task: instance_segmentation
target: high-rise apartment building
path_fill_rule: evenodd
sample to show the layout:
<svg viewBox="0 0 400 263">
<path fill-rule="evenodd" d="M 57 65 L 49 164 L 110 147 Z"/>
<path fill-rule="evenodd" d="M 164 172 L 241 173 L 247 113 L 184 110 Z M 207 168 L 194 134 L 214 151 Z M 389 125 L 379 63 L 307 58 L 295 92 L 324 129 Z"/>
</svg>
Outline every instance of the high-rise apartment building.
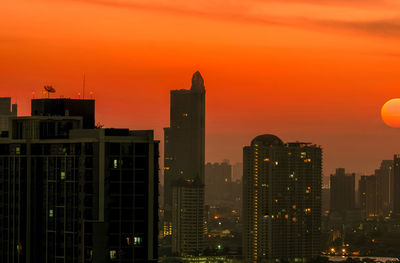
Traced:
<svg viewBox="0 0 400 263">
<path fill-rule="evenodd" d="M 191 90 L 171 90 L 170 113 L 170 127 L 164 129 L 165 148 L 164 163 L 164 235 L 172 235 L 172 253 L 179 255 L 194 255 L 200 253 L 203 249 L 203 236 L 198 234 L 204 231 L 204 185 L 205 181 L 204 177 L 205 143 L 205 90 L 203 78 L 199 72 L 193 74 Z M 180 207 L 183 205 L 198 217 L 190 216 L 182 210 L 174 210 L 174 207 Z M 201 200 L 191 202 L 190 200 Z"/>
<path fill-rule="evenodd" d="M 181 181 L 181 183 L 175 181 L 172 191 L 172 224 L 173 228 L 172 235 L 172 251 L 173 251 L 182 255 L 198 255 L 202 253 L 204 242 L 203 237 L 205 233 L 204 224 L 204 209 L 202 209 L 204 205 L 204 187 L 199 187 L 196 181 L 191 182 Z"/>
<path fill-rule="evenodd" d="M 0 140 L 0 261 L 13 263 L 52 262 L 78 262 L 82 263 L 97 262 L 157 262 L 158 182 L 158 142 L 153 139 L 153 131 L 130 131 L 126 129 L 82 129 L 84 118 L 67 116 L 35 116 L 31 117 L 12 118 L 9 137 Z"/>
<path fill-rule="evenodd" d="M 8 131 L 9 119 L 10 117 L 14 117 L 17 116 L 17 104 L 11 104 L 11 98 L 9 97 L 3 97 L 1 98 L 0 99 L 0 133 L 1 135 L 4 131 L 5 133 Z"/>
<path fill-rule="evenodd" d="M 246 262 L 276 262 L 282 260 L 297 261 L 305 261 L 320 256 L 321 216 L 321 189 L 322 151 L 320 147 L 307 143 L 284 143 L 277 137 L 273 135 L 260 135 L 253 139 L 250 146 L 243 147 L 243 215 L 242 219 L 243 227 L 243 254 Z"/>
<path fill-rule="evenodd" d="M 339 212 L 343 213 L 347 211 L 354 210 L 355 208 L 355 174 L 345 174 L 345 168 L 337 168 L 335 174 L 330 175 L 330 210 L 333 212 Z"/>
</svg>

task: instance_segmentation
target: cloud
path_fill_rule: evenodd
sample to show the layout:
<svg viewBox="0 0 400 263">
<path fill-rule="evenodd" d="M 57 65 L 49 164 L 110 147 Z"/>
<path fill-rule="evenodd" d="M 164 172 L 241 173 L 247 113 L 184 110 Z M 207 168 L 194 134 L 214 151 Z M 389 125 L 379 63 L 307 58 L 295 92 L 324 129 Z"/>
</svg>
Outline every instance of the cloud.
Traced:
<svg viewBox="0 0 400 263">
<path fill-rule="evenodd" d="M 274 16 L 266 15 L 257 15 L 246 12 L 247 5 L 241 5 L 238 1 L 234 0 L 224 2 L 225 5 L 221 5 L 221 2 L 211 0 L 205 1 L 201 1 L 202 5 L 195 5 L 195 9 L 192 5 L 179 4 L 186 2 L 177 1 L 173 3 L 159 0 L 155 2 L 148 1 L 144 3 L 135 1 L 99 0 L 74 0 L 74 1 L 111 7 L 162 13 L 167 13 L 177 15 L 203 17 L 209 19 L 251 24 L 265 25 L 270 26 L 279 26 L 300 28 L 309 30 L 330 31 L 340 33 L 347 32 L 360 35 L 389 38 L 400 38 L 400 19 L 396 18 L 390 19 L 358 21 L 330 20 L 313 19 L 311 18 Z M 370 3 L 386 3 L 381 0 L 270 0 L 271 1 L 313 3 L 357 3 L 361 4 Z M 268 0 L 252 0 L 267 2 Z"/>
<path fill-rule="evenodd" d="M 240 5 L 234 6 L 230 5 L 226 6 L 222 5 L 220 9 L 212 8 L 213 5 L 218 3 L 213 1 L 205 1 L 199 2 L 199 5 L 195 8 L 179 4 L 184 2 L 177 1 L 172 4 L 166 4 L 160 1 L 151 3 L 150 1 L 146 3 L 133 1 L 123 1 L 101 0 L 73 0 L 73 1 L 85 3 L 89 4 L 93 4 L 117 8 L 120 8 L 136 10 L 142 10 L 152 12 L 176 14 L 177 15 L 192 16 L 203 17 L 216 20 L 220 20 L 258 24 L 273 25 L 287 25 L 291 23 L 285 22 L 284 19 L 277 17 L 263 17 L 247 15 L 242 12 L 246 5 Z"/>
<path fill-rule="evenodd" d="M 333 29 L 341 31 L 347 31 L 367 35 L 388 38 L 400 38 L 400 18 L 394 18 L 392 19 L 381 20 L 361 21 L 349 21 L 327 20 L 309 20 L 308 23 L 315 25 L 322 28 Z"/>
<path fill-rule="evenodd" d="M 389 3 L 388 1 L 380 0 L 255 0 L 253 1 L 264 2 L 273 2 L 294 3 L 302 3 L 306 4 L 325 5 L 341 5 L 345 6 L 358 5 L 366 6 L 373 5 L 388 5 Z"/>
</svg>

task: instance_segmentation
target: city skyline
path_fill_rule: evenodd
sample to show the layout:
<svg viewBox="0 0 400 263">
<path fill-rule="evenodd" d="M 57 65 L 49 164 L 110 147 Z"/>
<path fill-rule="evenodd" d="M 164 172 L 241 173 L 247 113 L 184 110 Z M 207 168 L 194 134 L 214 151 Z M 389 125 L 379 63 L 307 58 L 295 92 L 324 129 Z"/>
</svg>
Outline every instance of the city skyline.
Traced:
<svg viewBox="0 0 400 263">
<path fill-rule="evenodd" d="M 155 128 L 156 139 L 162 139 L 162 128 L 168 125 L 168 102 L 169 90 L 185 88 L 193 71 L 200 70 L 206 78 L 208 90 L 206 133 L 206 161 L 214 162 L 229 158 L 233 164 L 241 160 L 241 148 L 254 136 L 266 132 L 279 135 L 284 141 L 302 140 L 315 142 L 323 147 L 326 159 L 324 175 L 332 173 L 336 167 L 345 167 L 352 172 L 371 174 L 381 159 L 390 159 L 400 146 L 396 139 L 399 131 L 388 127 L 380 120 L 380 108 L 389 99 L 399 97 L 398 86 L 398 24 L 395 18 L 398 5 L 395 1 L 318 1 L 305 0 L 287 1 L 252 1 L 241 3 L 234 1 L 206 2 L 201 5 L 197 1 L 169 3 L 162 1 L 149 1 L 145 4 L 126 0 L 113 4 L 109 1 L 6 1 L 0 20 L 4 26 L 1 31 L 0 40 L 1 57 L 4 62 L 0 69 L 5 76 L 0 81 L 0 92 L 17 100 L 21 115 L 28 115 L 32 91 L 39 98 L 42 85 L 53 84 L 57 91 L 53 96 L 77 97 L 82 88 L 82 76 L 86 74 L 86 97 L 93 91 L 98 105 L 97 119 L 108 127 Z M 70 17 L 80 17 L 74 22 Z"/>
</svg>

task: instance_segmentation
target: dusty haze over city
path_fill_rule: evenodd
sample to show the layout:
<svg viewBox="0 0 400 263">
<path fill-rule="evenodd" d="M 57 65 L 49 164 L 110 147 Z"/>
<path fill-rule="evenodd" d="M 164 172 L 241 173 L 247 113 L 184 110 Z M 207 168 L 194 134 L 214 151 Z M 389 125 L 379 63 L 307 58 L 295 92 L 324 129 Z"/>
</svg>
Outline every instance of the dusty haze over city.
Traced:
<svg viewBox="0 0 400 263">
<path fill-rule="evenodd" d="M 29 102 L 32 97 L 40 98 L 43 85 L 52 84 L 58 92 L 51 97 L 77 97 L 82 88 L 82 75 L 86 73 L 86 97 L 92 92 L 96 100 L 97 120 L 109 127 L 126 127 L 134 129 L 155 129 L 157 138 L 162 140 L 162 128 L 169 125 L 169 90 L 189 88 L 192 73 L 199 69 L 205 80 L 206 92 L 206 161 L 221 161 L 228 158 L 232 163 L 242 161 L 242 147 L 257 135 L 267 133 L 275 134 L 285 142 L 299 140 L 318 144 L 323 147 L 325 176 L 333 172 L 335 167 L 346 167 L 346 171 L 370 174 L 378 167 L 382 159 L 393 159 L 393 154 L 400 151 L 399 130 L 385 126 L 380 117 L 380 109 L 388 99 L 400 97 L 399 61 L 400 23 L 398 17 L 399 1 L 342 1 L 338 0 L 246 1 L 187 1 L 83 0 L 79 1 L 49 0 L 4 0 L 0 13 L 0 92 L 5 96 L 12 96 L 19 105 L 20 115 L 29 115 Z"/>
</svg>

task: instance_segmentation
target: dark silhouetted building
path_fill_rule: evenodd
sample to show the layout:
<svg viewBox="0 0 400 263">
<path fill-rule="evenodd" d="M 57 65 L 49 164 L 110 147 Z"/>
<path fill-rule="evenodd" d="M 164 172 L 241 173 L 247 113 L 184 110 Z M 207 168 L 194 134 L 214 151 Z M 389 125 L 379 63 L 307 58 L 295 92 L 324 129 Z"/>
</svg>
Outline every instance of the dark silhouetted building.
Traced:
<svg viewBox="0 0 400 263">
<path fill-rule="evenodd" d="M 171 90 L 170 113 L 170 127 L 164 129 L 165 141 L 164 170 L 164 235 L 168 235 L 172 236 L 172 253 L 179 255 L 197 255 L 203 250 L 204 246 L 203 238 L 204 232 L 204 187 L 205 131 L 205 90 L 203 78 L 199 72 L 193 74 L 191 90 Z M 187 207 L 185 211 L 180 210 L 173 211 L 174 207 L 183 207 Z M 174 224 L 174 217 L 180 219 Z"/>
<path fill-rule="evenodd" d="M 396 154 L 395 156 L 394 154 L 393 167 L 393 185 L 391 189 L 393 189 L 393 208 L 392 210 L 395 216 L 400 216 L 400 168 L 400 155 Z"/>
<path fill-rule="evenodd" d="M 83 117 L 59 116 L 36 116 L 11 119 L 10 136 L 0 140 L 0 261 L 12 263 L 53 262 L 79 262 L 83 263 L 96 262 L 157 262 L 158 206 L 158 142 L 153 139 L 153 131 L 131 131 L 127 129 L 83 129 Z"/>
<path fill-rule="evenodd" d="M 9 118 L 17 116 L 17 104 L 11 104 L 11 98 L 9 97 L 4 97 L 0 98 L 0 134 L 4 134 L 4 136 L 7 136 L 7 134 L 9 123 Z"/>
<path fill-rule="evenodd" d="M 376 175 L 372 175 L 370 176 L 361 176 L 359 183 L 359 196 L 361 213 L 363 218 L 367 218 L 379 216 L 379 208 L 378 179 Z"/>
<path fill-rule="evenodd" d="M 321 148 L 315 145 L 297 142 L 284 144 L 279 138 L 273 135 L 260 135 L 253 139 L 250 146 L 243 147 L 243 215 L 242 219 L 243 229 L 243 254 L 245 262 L 277 262 L 277 260 L 287 260 L 296 262 L 309 260 L 320 255 L 321 229 L 321 190 L 322 152 Z"/>
<path fill-rule="evenodd" d="M 95 124 L 95 100 L 78 99 L 60 98 L 58 99 L 33 99 L 31 102 L 31 115 L 34 116 L 79 116 L 83 117 L 83 128 L 88 129 L 94 128 Z"/>
<path fill-rule="evenodd" d="M 322 187 L 321 191 L 322 205 L 321 209 L 323 214 L 329 214 L 330 210 L 330 189 L 325 187 Z"/>
<path fill-rule="evenodd" d="M 236 180 L 242 181 L 243 173 L 243 163 L 239 163 L 239 162 L 232 165 L 232 181 L 238 181 Z"/>
<path fill-rule="evenodd" d="M 342 213 L 351 210 L 355 210 L 355 174 L 345 174 L 345 168 L 337 168 L 336 173 L 330 176 L 330 210 L 334 212 L 340 212 Z"/>
<path fill-rule="evenodd" d="M 391 213 L 392 199 L 392 195 L 393 189 L 392 189 L 393 160 L 383 160 L 381 163 L 380 168 L 375 170 L 375 174 L 377 182 L 377 214 L 380 216 L 389 216 Z"/>
</svg>

